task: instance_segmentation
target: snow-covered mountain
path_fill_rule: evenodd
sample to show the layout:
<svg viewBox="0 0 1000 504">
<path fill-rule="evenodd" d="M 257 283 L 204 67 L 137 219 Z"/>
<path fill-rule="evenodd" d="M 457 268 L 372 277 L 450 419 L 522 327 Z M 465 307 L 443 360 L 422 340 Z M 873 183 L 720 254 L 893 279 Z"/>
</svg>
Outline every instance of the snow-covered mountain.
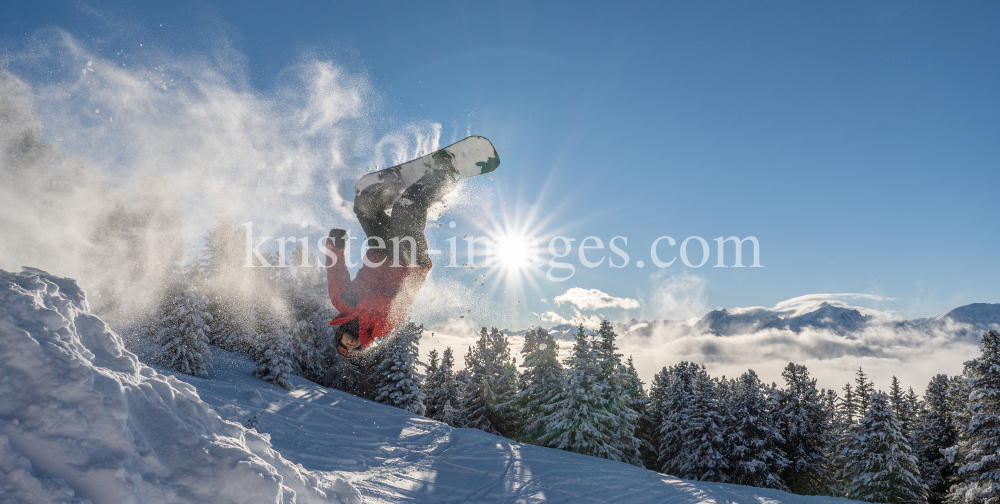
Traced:
<svg viewBox="0 0 1000 504">
<path fill-rule="evenodd" d="M 29 269 L 21 274 L 0 273 L 0 502 L 35 503 L 129 503 L 188 502 L 206 503 L 413 502 L 663 502 L 681 504 L 709 502 L 815 504 L 852 502 L 845 499 L 799 496 L 779 491 L 732 485 L 685 481 L 623 463 L 514 442 L 473 429 L 459 429 L 292 377 L 294 390 L 287 391 L 252 377 L 253 363 L 243 356 L 213 349 L 214 365 L 207 380 L 150 368 L 123 347 L 121 339 L 88 310 L 83 293 L 73 281 Z M 258 418 L 257 432 L 241 426 L 254 415 Z"/>
<path fill-rule="evenodd" d="M 826 329 L 842 335 L 860 330 L 869 324 L 872 320 L 871 316 L 863 315 L 856 309 L 833 306 L 824 301 L 817 310 L 799 316 L 782 319 L 775 327 L 786 328 L 799 332 L 805 328 Z"/>
<path fill-rule="evenodd" d="M 979 328 L 987 327 L 995 325 L 1000 325 L 1000 304 L 978 303 L 973 303 L 952 310 L 933 319 L 938 322 L 949 320 L 955 323 L 967 324 L 974 327 Z"/>
<path fill-rule="evenodd" d="M 845 337 L 868 327 L 881 325 L 891 328 L 903 328 L 928 331 L 948 329 L 961 336 L 977 339 L 983 332 L 1000 327 L 1000 304 L 976 303 L 956 308 L 936 317 L 911 320 L 884 320 L 863 314 L 857 309 L 823 302 L 815 310 L 799 314 L 786 310 L 756 307 L 736 309 L 732 312 L 723 309 L 713 310 L 694 323 L 676 320 L 631 320 L 616 327 L 618 334 L 636 336 L 648 336 L 666 330 L 678 335 L 712 334 L 719 336 L 728 336 L 754 333 L 768 329 L 786 329 L 798 333 L 808 329 L 826 330 Z M 570 324 L 560 324 L 548 330 L 559 338 L 571 341 L 578 328 Z M 517 331 L 504 331 L 510 335 L 523 335 L 527 330 Z"/>
<path fill-rule="evenodd" d="M 789 316 L 781 311 L 765 308 L 756 308 L 742 309 L 731 313 L 724 309 L 712 311 L 691 326 L 691 334 L 704 334 L 708 333 L 720 336 L 754 333 L 766 329 L 788 329 L 798 333 L 807 328 L 828 330 L 842 335 L 864 328 L 872 317 L 863 315 L 857 309 L 834 306 L 824 301 L 816 310 L 801 315 Z"/>
</svg>

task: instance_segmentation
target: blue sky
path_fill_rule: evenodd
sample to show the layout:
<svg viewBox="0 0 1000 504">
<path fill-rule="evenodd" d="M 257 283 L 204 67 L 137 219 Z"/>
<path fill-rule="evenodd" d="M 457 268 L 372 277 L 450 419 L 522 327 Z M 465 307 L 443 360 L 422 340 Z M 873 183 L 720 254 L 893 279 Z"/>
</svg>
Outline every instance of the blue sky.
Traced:
<svg viewBox="0 0 1000 504">
<path fill-rule="evenodd" d="M 1000 8 L 995 3 L 863 2 L 670 3 L 506 2 L 213 2 L 77 3 L 12 1 L 0 12 L 0 41 L 18 55 L 37 50 L 39 30 L 59 27 L 106 59 L 135 44 L 193 61 L 230 47 L 238 86 L 263 95 L 280 92 L 290 65 L 305 58 L 328 60 L 369 83 L 378 106 L 377 128 L 392 129 L 411 122 L 440 123 L 442 145 L 469 132 L 490 137 L 503 160 L 494 180 L 469 189 L 489 196 L 488 220 L 472 214 L 468 204 L 445 214 L 441 222 L 457 221 L 460 233 L 482 233 L 483 222 L 502 222 L 548 235 L 576 237 L 572 259 L 583 237 L 628 236 L 629 266 L 621 269 L 576 267 L 576 275 L 564 282 L 549 282 L 536 269 L 520 283 L 494 283 L 485 294 L 502 307 L 522 299 L 511 325 L 526 325 L 548 310 L 571 319 L 570 304 L 554 305 L 553 299 L 571 288 L 596 289 L 615 297 L 637 299 L 643 308 L 582 310 L 615 318 L 693 316 L 703 308 L 774 305 L 783 300 L 812 293 L 863 293 L 885 298 L 858 300 L 857 304 L 911 318 L 931 316 L 971 302 L 1000 302 L 996 197 L 1000 184 Z M 649 261 L 649 245 L 664 234 L 678 241 L 696 235 L 708 240 L 713 252 L 706 266 L 691 269 L 676 262 L 661 273 Z M 763 268 L 716 268 L 715 237 L 757 237 Z M 15 57 L 10 68 L 32 84 L 45 82 L 45 70 Z M 699 300 L 685 308 L 653 301 L 657 291 Z M 430 236 L 441 247 L 450 228 L 445 227 Z"/>
</svg>

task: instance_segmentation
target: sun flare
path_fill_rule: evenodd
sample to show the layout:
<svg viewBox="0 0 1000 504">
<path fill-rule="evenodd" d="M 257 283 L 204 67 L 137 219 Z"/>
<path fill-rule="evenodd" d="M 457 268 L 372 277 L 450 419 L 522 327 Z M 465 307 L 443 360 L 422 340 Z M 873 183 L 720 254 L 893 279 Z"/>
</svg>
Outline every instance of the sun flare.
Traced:
<svg viewBox="0 0 1000 504">
<path fill-rule="evenodd" d="M 504 268 L 513 269 L 523 269 L 532 265 L 533 260 L 537 258 L 537 243 L 532 243 L 536 241 L 523 236 L 508 236 L 500 237 L 497 241 L 496 255 L 497 265 Z"/>
</svg>

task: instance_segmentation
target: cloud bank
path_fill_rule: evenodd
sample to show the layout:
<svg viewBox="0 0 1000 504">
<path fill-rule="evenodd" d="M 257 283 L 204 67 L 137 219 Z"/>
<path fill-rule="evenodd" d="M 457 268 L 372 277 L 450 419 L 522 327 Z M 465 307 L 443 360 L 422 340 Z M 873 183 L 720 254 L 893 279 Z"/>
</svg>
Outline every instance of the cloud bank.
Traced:
<svg viewBox="0 0 1000 504">
<path fill-rule="evenodd" d="M 636 299 L 614 297 L 597 289 L 584 289 L 575 287 L 569 289 L 564 293 L 554 298 L 554 302 L 558 305 L 565 303 L 570 303 L 578 308 L 582 310 L 595 310 L 605 308 L 621 308 L 626 310 L 639 308 L 639 303 Z"/>
<path fill-rule="evenodd" d="M 875 382 L 877 388 L 887 389 L 894 374 L 905 387 L 910 386 L 921 395 L 930 378 L 939 373 L 953 375 L 961 372 L 963 362 L 979 355 L 979 346 L 976 342 L 958 335 L 964 328 L 956 325 L 929 331 L 893 327 L 889 325 L 874 325 L 846 338 L 828 330 L 807 329 L 797 333 L 790 330 L 770 329 L 751 334 L 720 336 L 705 334 L 693 335 L 671 328 L 661 328 L 649 336 L 625 336 L 620 340 L 621 352 L 634 357 L 640 376 L 647 381 L 663 367 L 685 360 L 705 364 L 714 376 L 736 376 L 752 368 L 766 381 L 782 384 L 781 371 L 789 362 L 805 365 L 822 387 L 840 390 L 853 376 L 860 365 Z"/>
</svg>

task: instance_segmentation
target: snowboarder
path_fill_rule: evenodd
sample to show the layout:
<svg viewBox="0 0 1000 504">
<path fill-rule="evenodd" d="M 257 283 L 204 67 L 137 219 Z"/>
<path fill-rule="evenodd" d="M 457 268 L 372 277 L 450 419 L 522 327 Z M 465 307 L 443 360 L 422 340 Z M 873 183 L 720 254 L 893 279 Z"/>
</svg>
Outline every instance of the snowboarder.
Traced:
<svg viewBox="0 0 1000 504">
<path fill-rule="evenodd" d="M 490 142 L 483 137 L 473 136 L 418 159 L 364 176 L 355 187 L 354 211 L 367 237 L 369 249 L 363 258 L 363 266 L 352 282 L 344 257 L 346 230 L 331 229 L 327 242 L 326 262 L 329 297 L 340 314 L 329 324 L 338 326 L 336 340 L 338 351 L 348 357 L 355 355 L 359 348 L 366 348 L 376 339 L 388 335 L 405 320 L 407 313 L 432 266 L 424 232 L 429 207 L 455 189 L 460 179 L 491 172 L 499 165 L 498 155 Z"/>
</svg>

